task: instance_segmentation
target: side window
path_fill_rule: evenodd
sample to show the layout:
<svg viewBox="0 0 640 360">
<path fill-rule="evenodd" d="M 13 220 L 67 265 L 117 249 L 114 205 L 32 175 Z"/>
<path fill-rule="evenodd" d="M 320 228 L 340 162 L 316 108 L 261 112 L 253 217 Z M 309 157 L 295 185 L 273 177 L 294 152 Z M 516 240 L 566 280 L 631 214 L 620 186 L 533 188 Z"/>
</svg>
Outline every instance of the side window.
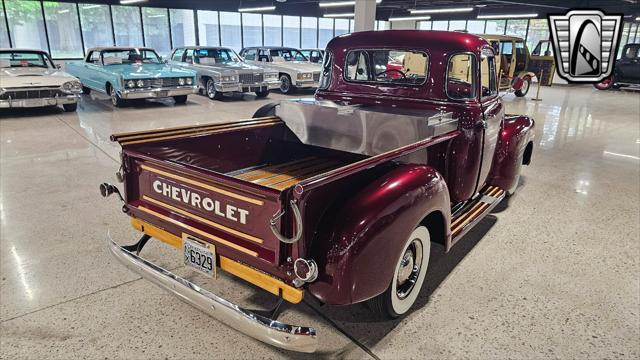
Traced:
<svg viewBox="0 0 640 360">
<path fill-rule="evenodd" d="M 495 57 L 492 51 L 488 49 L 483 49 L 482 53 L 481 66 L 481 85 L 482 97 L 483 99 L 497 95 L 496 70 L 495 61 Z"/>
<path fill-rule="evenodd" d="M 258 61 L 265 62 L 269 62 L 269 56 L 267 51 L 265 50 L 258 50 Z"/>
<path fill-rule="evenodd" d="M 357 81 L 367 81 L 385 83 L 416 85 L 423 84 L 426 80 L 428 69 L 428 57 L 426 53 L 412 50 L 352 50 L 347 54 L 346 61 L 343 72 L 346 80 Z"/>
<path fill-rule="evenodd" d="M 172 61 L 181 62 L 184 53 L 184 49 L 176 49 L 172 56 Z"/>
<path fill-rule="evenodd" d="M 459 100 L 475 99 L 475 90 L 476 86 L 474 70 L 474 56 L 470 54 L 457 54 L 450 58 L 447 69 L 447 75 L 446 92 L 449 98 Z"/>
<path fill-rule="evenodd" d="M 525 52 L 524 43 L 523 41 L 518 41 L 514 44 L 516 44 L 516 55 L 519 56 L 524 56 Z"/>
<path fill-rule="evenodd" d="M 96 51 L 92 51 L 90 55 L 89 53 L 88 60 L 88 62 L 96 64 L 99 64 L 100 62 L 100 52 Z"/>
<path fill-rule="evenodd" d="M 256 50 L 254 49 L 249 49 L 244 52 L 244 57 L 246 60 L 255 61 L 256 59 Z"/>
<path fill-rule="evenodd" d="M 507 56 L 513 55 L 512 54 L 513 50 L 513 46 L 510 40 L 506 42 L 503 42 L 501 48 L 501 54 Z"/>
<path fill-rule="evenodd" d="M 640 56 L 639 54 L 640 52 L 638 51 L 640 48 L 633 46 L 628 46 L 624 51 L 623 57 L 629 59 L 634 59 L 639 57 Z"/>
<path fill-rule="evenodd" d="M 324 57 L 324 61 L 322 65 L 322 70 L 321 77 L 319 83 L 319 87 L 320 89 L 324 89 L 328 88 L 329 85 L 331 80 L 332 73 L 333 57 L 331 53 L 329 53 Z"/>
<path fill-rule="evenodd" d="M 187 50 L 186 51 L 185 62 L 192 64 L 194 63 L 194 51 L 193 49 L 189 49 Z"/>
</svg>

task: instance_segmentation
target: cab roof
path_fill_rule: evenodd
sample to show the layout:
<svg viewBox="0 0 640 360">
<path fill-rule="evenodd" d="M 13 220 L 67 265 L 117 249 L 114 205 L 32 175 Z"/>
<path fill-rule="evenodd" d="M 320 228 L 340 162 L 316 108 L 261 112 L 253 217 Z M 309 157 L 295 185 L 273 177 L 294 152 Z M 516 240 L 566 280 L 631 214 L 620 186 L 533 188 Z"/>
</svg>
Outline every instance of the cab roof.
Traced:
<svg viewBox="0 0 640 360">
<path fill-rule="evenodd" d="M 474 34 L 486 40 L 511 41 L 524 41 L 524 39 L 520 37 L 506 35 L 490 34 Z"/>
<path fill-rule="evenodd" d="M 387 30 L 383 31 L 369 31 L 346 34 L 341 35 L 331 40 L 326 47 L 334 52 L 340 49 L 359 47 L 386 47 L 390 48 L 397 47 L 450 52 L 479 52 L 482 47 L 488 44 L 485 40 L 476 35 L 460 32 L 439 31 L 427 30 Z"/>
</svg>

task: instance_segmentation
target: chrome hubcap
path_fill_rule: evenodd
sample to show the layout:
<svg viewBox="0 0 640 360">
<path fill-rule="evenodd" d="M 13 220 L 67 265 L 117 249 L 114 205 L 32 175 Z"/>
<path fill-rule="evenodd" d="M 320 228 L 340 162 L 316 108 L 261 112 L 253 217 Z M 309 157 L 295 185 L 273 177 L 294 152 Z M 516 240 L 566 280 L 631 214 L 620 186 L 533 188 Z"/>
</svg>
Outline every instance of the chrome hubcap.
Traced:
<svg viewBox="0 0 640 360">
<path fill-rule="evenodd" d="M 290 84 L 288 78 L 285 76 L 284 75 L 281 79 L 281 91 L 284 92 L 288 92 L 290 87 Z"/>
<path fill-rule="evenodd" d="M 214 85 L 213 81 L 209 81 L 207 84 L 207 93 L 209 97 L 213 98 L 216 94 L 215 86 Z"/>
<path fill-rule="evenodd" d="M 400 268 L 398 272 L 396 291 L 398 298 L 402 299 L 408 296 L 414 287 L 420 273 L 422 262 L 422 242 L 418 239 L 414 239 L 405 252 L 400 262 Z"/>
<path fill-rule="evenodd" d="M 111 92 L 111 99 L 113 104 L 116 105 L 117 103 L 116 93 L 115 90 L 112 89 Z"/>
</svg>

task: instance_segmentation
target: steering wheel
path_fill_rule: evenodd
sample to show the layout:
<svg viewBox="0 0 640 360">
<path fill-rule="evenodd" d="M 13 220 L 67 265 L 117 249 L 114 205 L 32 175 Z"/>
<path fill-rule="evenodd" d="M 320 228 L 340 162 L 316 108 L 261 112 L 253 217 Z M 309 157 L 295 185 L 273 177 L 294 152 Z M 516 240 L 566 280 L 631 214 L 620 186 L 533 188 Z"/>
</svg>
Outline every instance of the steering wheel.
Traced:
<svg viewBox="0 0 640 360">
<path fill-rule="evenodd" d="M 406 74 L 403 72 L 397 69 L 387 69 L 381 72 L 376 74 L 376 78 L 377 77 L 381 75 L 386 74 L 390 72 L 394 72 L 398 73 L 403 77 L 401 78 L 406 79 Z"/>
</svg>

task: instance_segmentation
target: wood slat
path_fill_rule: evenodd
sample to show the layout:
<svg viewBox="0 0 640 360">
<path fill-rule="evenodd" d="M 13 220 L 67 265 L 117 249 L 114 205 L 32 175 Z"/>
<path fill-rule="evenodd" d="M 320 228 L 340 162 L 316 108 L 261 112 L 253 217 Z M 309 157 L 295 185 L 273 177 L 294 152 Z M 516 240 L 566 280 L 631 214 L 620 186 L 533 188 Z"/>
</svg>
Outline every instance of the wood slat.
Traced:
<svg viewBox="0 0 640 360">
<path fill-rule="evenodd" d="M 310 157 L 290 162 L 272 166 L 268 167 L 264 169 L 249 173 L 243 174 L 244 175 L 237 178 L 241 179 L 254 182 L 255 181 L 268 178 L 279 175 L 283 173 L 288 171 L 292 171 L 297 168 L 308 166 L 318 162 L 323 161 L 323 159 L 314 157 Z"/>
</svg>

